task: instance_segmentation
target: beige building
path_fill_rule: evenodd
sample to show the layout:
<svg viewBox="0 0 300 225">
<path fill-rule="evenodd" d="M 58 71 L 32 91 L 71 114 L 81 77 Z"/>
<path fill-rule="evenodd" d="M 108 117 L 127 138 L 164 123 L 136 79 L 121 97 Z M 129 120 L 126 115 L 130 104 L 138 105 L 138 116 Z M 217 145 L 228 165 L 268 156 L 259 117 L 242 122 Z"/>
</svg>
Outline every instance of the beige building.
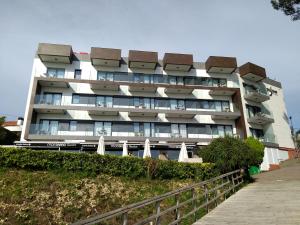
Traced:
<svg viewBox="0 0 300 225">
<path fill-rule="evenodd" d="M 53 148 L 94 151 L 100 136 L 104 136 L 107 152 L 114 154 L 121 154 L 122 142 L 127 141 L 130 153 L 140 156 L 146 138 L 150 139 L 152 156 L 157 158 L 161 154 L 170 159 L 177 159 L 181 142 L 186 142 L 189 152 L 189 157 L 196 157 L 194 153 L 197 146 L 206 145 L 214 138 L 227 135 L 242 137 L 253 136 L 261 140 L 265 145 L 265 159 L 261 169 L 268 170 L 270 164 L 275 164 L 288 158 L 288 153 L 280 148 L 294 148 L 287 117 L 281 84 L 268 78 L 264 68 L 248 62 L 238 68 L 236 57 L 211 56 L 204 62 L 195 62 L 192 54 L 165 53 L 163 59 L 159 60 L 157 52 L 153 52 L 130 50 L 127 57 L 123 57 L 120 49 L 99 48 L 93 47 L 89 53 L 75 53 L 70 45 L 45 44 L 40 43 L 34 60 L 21 140 L 18 144 L 40 148 Z"/>
</svg>

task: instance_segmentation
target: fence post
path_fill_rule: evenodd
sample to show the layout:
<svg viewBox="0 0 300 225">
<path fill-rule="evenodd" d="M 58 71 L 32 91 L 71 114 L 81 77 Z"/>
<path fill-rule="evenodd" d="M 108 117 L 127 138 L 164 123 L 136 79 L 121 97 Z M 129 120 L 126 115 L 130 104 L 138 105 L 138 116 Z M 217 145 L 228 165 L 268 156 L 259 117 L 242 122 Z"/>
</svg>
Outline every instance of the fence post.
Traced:
<svg viewBox="0 0 300 225">
<path fill-rule="evenodd" d="M 196 192 L 195 188 L 192 188 L 192 195 L 193 201 L 192 202 L 194 211 L 195 209 L 194 216 L 194 221 L 198 220 L 197 219 L 196 213 L 196 209 L 197 205 L 195 204 L 197 204 L 196 199 Z"/>
<path fill-rule="evenodd" d="M 234 177 L 235 179 L 234 174 L 232 174 L 231 179 L 233 187 L 233 193 L 235 193 L 235 182 Z"/>
<path fill-rule="evenodd" d="M 208 189 L 206 184 L 204 184 L 203 187 L 204 187 L 204 191 L 205 195 L 203 196 L 205 196 L 206 206 L 206 211 L 208 214 L 209 210 L 208 201 L 209 201 L 208 196 Z"/>
<path fill-rule="evenodd" d="M 122 225 L 127 225 L 128 223 L 128 212 L 126 212 L 122 214 Z"/>
<path fill-rule="evenodd" d="M 176 194 L 175 197 L 176 206 L 175 213 L 175 220 L 178 220 L 180 217 L 180 212 L 178 207 L 180 203 L 179 198 L 179 194 Z M 179 224 L 178 222 L 177 225 Z"/>
<path fill-rule="evenodd" d="M 156 214 L 155 225 L 160 225 L 160 214 L 159 216 L 160 212 L 160 205 L 161 201 L 157 201 L 156 204 Z"/>
</svg>

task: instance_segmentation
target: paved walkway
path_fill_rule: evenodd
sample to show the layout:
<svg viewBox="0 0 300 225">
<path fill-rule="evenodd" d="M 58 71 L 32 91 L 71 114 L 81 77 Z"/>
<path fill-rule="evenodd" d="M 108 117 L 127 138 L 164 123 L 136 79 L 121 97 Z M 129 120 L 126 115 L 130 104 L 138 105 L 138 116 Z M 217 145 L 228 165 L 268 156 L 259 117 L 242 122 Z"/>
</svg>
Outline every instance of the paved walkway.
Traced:
<svg viewBox="0 0 300 225">
<path fill-rule="evenodd" d="M 256 182 L 245 187 L 229 198 L 193 225 L 300 225 L 300 159 L 287 162 L 283 164 L 281 169 L 260 174 L 256 178 Z"/>
</svg>

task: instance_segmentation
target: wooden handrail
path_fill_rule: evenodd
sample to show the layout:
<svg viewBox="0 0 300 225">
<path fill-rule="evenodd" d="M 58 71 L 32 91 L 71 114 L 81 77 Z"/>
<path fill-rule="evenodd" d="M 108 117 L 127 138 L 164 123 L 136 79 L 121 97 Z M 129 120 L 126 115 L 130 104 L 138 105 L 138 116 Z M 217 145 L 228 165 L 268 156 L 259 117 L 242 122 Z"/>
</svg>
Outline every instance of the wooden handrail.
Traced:
<svg viewBox="0 0 300 225">
<path fill-rule="evenodd" d="M 142 219 L 138 222 L 134 223 L 134 225 L 138 225 L 147 224 L 154 221 L 156 225 L 159 225 L 162 217 L 166 214 L 171 212 L 175 212 L 174 220 L 169 224 L 177 224 L 185 218 L 194 215 L 194 219 L 196 220 L 196 214 L 198 210 L 206 208 L 208 212 L 210 205 L 215 202 L 217 206 L 217 200 L 223 196 L 231 192 L 235 192 L 237 187 L 243 183 L 243 175 L 241 170 L 236 170 L 231 172 L 212 178 L 208 180 L 193 184 L 152 198 L 144 200 L 140 202 L 131 204 L 121 208 L 99 215 L 93 216 L 89 218 L 81 220 L 77 222 L 73 223 L 73 225 L 90 225 L 105 221 L 122 216 L 122 225 L 128 225 L 129 212 L 142 208 L 149 205 L 154 204 L 154 208 L 155 212 L 146 218 Z M 169 207 L 163 210 L 161 208 L 161 202 L 166 199 L 171 197 L 175 197 L 175 205 Z M 193 210 L 184 215 L 180 215 L 179 209 L 189 204 L 189 203 L 193 203 Z M 179 201 L 179 195 L 184 193 L 191 193 L 192 197 L 182 202 Z M 197 207 L 197 200 L 204 197 L 206 202 Z M 225 190 L 223 192 L 217 193 L 217 191 L 223 188 L 226 188 L 226 186 L 230 186 Z M 201 194 L 196 194 L 196 188 L 201 190 Z M 223 183 L 214 185 L 213 187 L 214 183 L 220 181 Z M 210 197 L 213 193 L 215 195 L 211 200 Z M 226 179 L 224 182 L 224 177 Z M 211 188 L 208 186 L 213 186 Z"/>
</svg>

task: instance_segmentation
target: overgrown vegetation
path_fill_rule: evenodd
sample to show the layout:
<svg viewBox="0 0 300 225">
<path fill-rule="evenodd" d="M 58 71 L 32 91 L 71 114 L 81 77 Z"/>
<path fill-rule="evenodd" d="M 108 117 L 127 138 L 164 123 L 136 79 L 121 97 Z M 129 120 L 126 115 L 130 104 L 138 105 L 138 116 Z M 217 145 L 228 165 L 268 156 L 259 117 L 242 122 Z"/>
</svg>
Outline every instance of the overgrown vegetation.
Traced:
<svg viewBox="0 0 300 225">
<path fill-rule="evenodd" d="M 137 157 L 124 157 L 109 155 L 103 155 L 79 153 L 72 153 L 53 151 L 37 151 L 25 149 L 11 148 L 0 148 L 0 166 L 4 167 L 17 168 L 31 170 L 53 170 L 79 172 L 92 176 L 103 174 L 114 176 L 120 176 L 137 179 L 138 178 L 165 179 L 192 179 L 203 180 L 216 175 L 216 171 L 214 165 L 209 163 L 205 163 L 201 164 L 197 163 L 181 163 L 174 161 L 164 161 L 152 159 L 150 158 L 145 160 Z"/>
<path fill-rule="evenodd" d="M 65 171 L 31 171 L 19 169 L 5 168 L 0 169 L 0 225 L 19 225 L 40 224 L 44 225 L 69 224 L 80 219 L 86 218 L 97 213 L 104 213 L 132 203 L 138 202 L 173 190 L 187 185 L 196 181 L 191 179 L 153 180 L 145 178 L 135 179 L 105 175 L 100 175 L 93 177 L 88 176 L 84 173 L 78 172 L 74 173 Z M 135 212 L 136 219 L 153 212 L 146 211 L 151 209 L 146 209 Z M 110 222 L 114 225 L 119 223 Z"/>
<path fill-rule="evenodd" d="M 257 166 L 261 164 L 263 160 L 264 151 L 264 146 L 258 140 L 253 138 L 249 138 L 244 141 L 240 139 L 228 136 L 222 138 L 218 138 L 213 140 L 210 145 L 198 150 L 198 154 L 203 158 L 204 162 L 209 162 L 214 163 L 221 173 L 224 173 L 232 171 L 236 169 L 244 168 L 248 168 L 250 166 Z"/>
</svg>

